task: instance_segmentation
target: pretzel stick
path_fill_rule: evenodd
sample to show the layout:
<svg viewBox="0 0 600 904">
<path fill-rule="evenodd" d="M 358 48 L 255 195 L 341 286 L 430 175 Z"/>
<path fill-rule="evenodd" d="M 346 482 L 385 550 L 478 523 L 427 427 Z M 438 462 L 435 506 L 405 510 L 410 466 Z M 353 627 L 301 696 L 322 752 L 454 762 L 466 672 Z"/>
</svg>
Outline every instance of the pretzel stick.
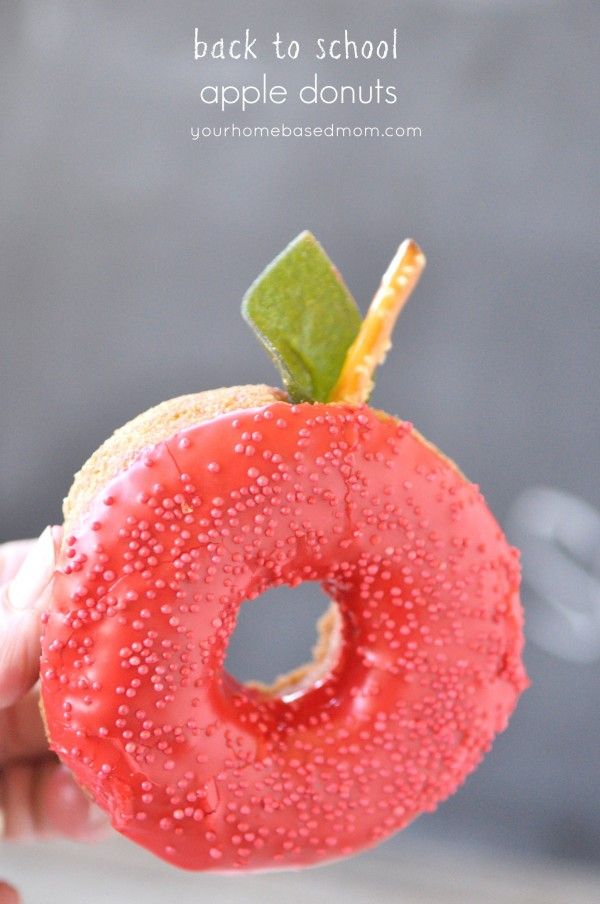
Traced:
<svg viewBox="0 0 600 904">
<path fill-rule="evenodd" d="M 397 318 L 417 283 L 425 265 L 426 257 L 413 239 L 406 239 L 400 246 L 383 277 L 381 284 L 375 295 L 355 340 L 348 350 L 339 378 L 328 400 L 360 405 L 367 401 L 373 386 L 373 376 L 377 367 L 382 364 L 391 345 L 391 335 Z"/>
</svg>

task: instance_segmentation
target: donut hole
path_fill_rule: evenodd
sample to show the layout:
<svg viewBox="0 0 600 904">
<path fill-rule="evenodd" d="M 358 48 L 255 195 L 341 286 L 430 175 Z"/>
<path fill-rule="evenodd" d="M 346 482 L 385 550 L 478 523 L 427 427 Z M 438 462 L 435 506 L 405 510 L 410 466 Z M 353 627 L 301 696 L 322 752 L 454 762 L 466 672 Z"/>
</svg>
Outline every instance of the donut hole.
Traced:
<svg viewBox="0 0 600 904">
<path fill-rule="evenodd" d="M 312 687 L 332 669 L 335 664 L 339 647 L 341 620 L 338 606 L 323 594 L 320 584 L 316 582 L 305 582 L 295 588 L 285 586 L 269 589 L 256 599 L 242 604 L 235 629 L 230 639 L 225 666 L 228 672 L 238 681 L 270 695 L 285 697 L 298 694 Z"/>
</svg>

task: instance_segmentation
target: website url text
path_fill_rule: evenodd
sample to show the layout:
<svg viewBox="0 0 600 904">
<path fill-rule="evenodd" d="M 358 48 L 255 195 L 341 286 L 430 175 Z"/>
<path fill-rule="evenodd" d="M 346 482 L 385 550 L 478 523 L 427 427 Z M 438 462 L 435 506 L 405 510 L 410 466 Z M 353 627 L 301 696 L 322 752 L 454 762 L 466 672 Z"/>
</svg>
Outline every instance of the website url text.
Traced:
<svg viewBox="0 0 600 904">
<path fill-rule="evenodd" d="M 276 126 L 241 126 L 234 123 L 224 126 L 191 126 L 191 137 L 193 141 L 197 141 L 215 138 L 422 138 L 422 129 L 417 126 L 346 126 L 331 124 L 324 126 L 309 126 L 280 124 Z"/>
</svg>

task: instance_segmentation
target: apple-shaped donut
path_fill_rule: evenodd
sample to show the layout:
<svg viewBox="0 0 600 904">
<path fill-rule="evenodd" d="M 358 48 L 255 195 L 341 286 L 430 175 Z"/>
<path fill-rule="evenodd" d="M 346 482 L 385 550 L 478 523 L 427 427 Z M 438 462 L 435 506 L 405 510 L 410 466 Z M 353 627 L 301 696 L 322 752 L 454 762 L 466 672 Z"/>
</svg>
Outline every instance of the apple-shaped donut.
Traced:
<svg viewBox="0 0 600 904">
<path fill-rule="evenodd" d="M 170 400 L 136 418 L 103 444 L 77 476 L 65 504 L 65 536 L 51 606 L 45 617 L 41 670 L 42 700 L 51 746 L 108 814 L 117 830 L 177 866 L 201 871 L 302 867 L 369 847 L 433 808 L 465 779 L 505 726 L 525 683 L 518 562 L 477 488 L 409 424 L 364 404 L 395 318 L 425 262 L 414 243 L 404 243 L 362 325 L 356 324 L 347 291 L 312 238 L 304 233 L 251 290 L 244 307 L 274 356 L 280 357 L 287 393 L 263 386 L 235 387 Z M 222 667 L 240 606 L 270 587 L 318 580 L 334 603 L 323 621 L 314 661 L 266 687 L 239 684 Z M 298 328 L 282 340 L 296 304 L 315 322 L 343 313 L 339 331 L 316 341 L 318 330 Z M 331 335 L 344 335 L 341 354 Z M 279 318 L 278 297 L 289 305 Z M 301 399 L 308 379 L 313 396 Z M 322 290 L 328 308 L 323 312 L 318 293 Z"/>
</svg>

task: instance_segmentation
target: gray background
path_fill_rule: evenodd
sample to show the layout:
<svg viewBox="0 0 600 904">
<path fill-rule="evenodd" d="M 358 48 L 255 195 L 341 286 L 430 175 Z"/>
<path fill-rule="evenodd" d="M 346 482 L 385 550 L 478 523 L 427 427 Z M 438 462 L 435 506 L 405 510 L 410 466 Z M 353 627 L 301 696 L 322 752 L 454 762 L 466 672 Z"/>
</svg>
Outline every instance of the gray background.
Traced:
<svg viewBox="0 0 600 904">
<path fill-rule="evenodd" d="M 276 380 L 270 365 L 238 315 L 240 297 L 260 269 L 300 230 L 309 226 L 328 249 L 364 309 L 398 241 L 410 233 L 428 253 L 428 269 L 399 326 L 394 352 L 379 376 L 375 402 L 412 420 L 480 483 L 501 521 L 520 490 L 534 484 L 556 485 L 600 507 L 598 398 L 600 313 L 597 297 L 598 219 L 598 51 L 600 8 L 596 2 L 446 1 L 298 3 L 104 2 L 65 0 L 5 1 L 0 7 L 0 268 L 0 539 L 33 534 L 60 517 L 60 501 L 82 461 L 119 424 L 155 402 L 181 393 L 233 383 Z M 598 776 L 599 725 L 598 662 L 580 666 L 553 658 L 531 644 L 526 657 L 533 684 L 487 761 L 454 798 L 407 830 L 414 835 L 590 860 L 599 855 Z M 310 54 L 293 63 L 193 63 L 193 26 L 215 38 L 252 26 L 264 45 L 277 29 L 308 44 L 317 34 L 336 38 L 345 27 L 363 37 L 387 37 L 394 24 L 400 28 L 401 58 L 395 63 L 318 63 L 323 82 L 359 84 L 381 77 L 402 87 L 397 107 L 303 108 L 296 104 L 222 117 L 199 104 L 198 91 L 206 81 L 254 81 L 263 72 L 294 89 L 309 79 L 316 66 Z M 314 590 L 256 603 L 233 640 L 232 669 L 237 675 L 269 677 L 306 655 L 321 602 Z M 293 124 L 420 125 L 422 139 L 190 141 L 191 125 L 276 123 Z M 392 855 L 403 835 L 383 847 Z"/>
</svg>

